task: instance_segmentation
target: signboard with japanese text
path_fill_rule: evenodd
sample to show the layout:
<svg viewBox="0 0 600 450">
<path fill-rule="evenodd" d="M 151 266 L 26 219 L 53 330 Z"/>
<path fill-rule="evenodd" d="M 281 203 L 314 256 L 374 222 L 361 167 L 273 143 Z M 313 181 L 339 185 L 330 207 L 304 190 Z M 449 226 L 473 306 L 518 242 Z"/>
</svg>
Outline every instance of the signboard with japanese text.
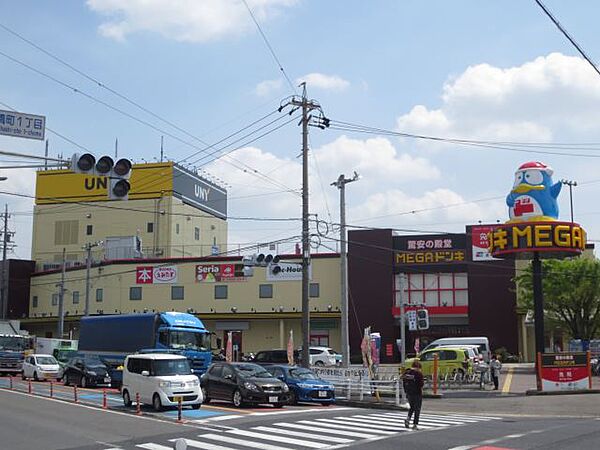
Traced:
<svg viewBox="0 0 600 450">
<path fill-rule="evenodd" d="M 488 226 L 471 226 L 472 259 L 474 261 L 488 261 L 497 260 L 491 254 L 489 249 L 490 243 L 490 236 L 496 227 L 492 225 Z"/>
<path fill-rule="evenodd" d="M 394 246 L 395 252 L 394 259 L 395 265 L 405 265 L 432 264 L 464 262 L 466 258 L 466 239 L 465 235 L 457 234 L 447 234 L 443 235 L 403 236 L 394 236 Z"/>
<path fill-rule="evenodd" d="M 138 266 L 136 269 L 136 284 L 168 284 L 177 283 L 178 277 L 178 270 L 177 266 L 159 266 L 155 267 L 151 266 Z"/>
<path fill-rule="evenodd" d="M 36 115 L 11 111 L 0 110 L 0 134 L 9 136 L 33 139 L 44 140 L 45 136 L 45 117 L 43 116 Z"/>
<path fill-rule="evenodd" d="M 587 353 L 547 353 L 542 355 L 541 374 L 543 391 L 552 391 L 573 390 L 588 389 L 590 372 Z"/>
<path fill-rule="evenodd" d="M 195 269 L 196 277 L 195 276 L 197 282 L 207 283 L 222 282 L 229 282 L 246 281 L 246 277 L 244 277 L 244 268 L 243 264 L 205 264 L 201 265 L 197 265 Z"/>
</svg>

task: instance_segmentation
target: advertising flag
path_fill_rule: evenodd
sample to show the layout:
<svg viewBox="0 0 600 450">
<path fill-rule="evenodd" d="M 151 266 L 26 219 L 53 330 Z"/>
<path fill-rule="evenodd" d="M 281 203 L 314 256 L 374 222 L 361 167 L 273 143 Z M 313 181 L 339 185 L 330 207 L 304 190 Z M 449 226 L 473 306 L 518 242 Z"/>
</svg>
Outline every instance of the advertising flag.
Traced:
<svg viewBox="0 0 600 450">
<path fill-rule="evenodd" d="M 290 330 L 289 341 L 288 339 L 287 350 L 287 356 L 288 364 L 290 365 L 294 365 L 294 349 L 293 334 L 293 330 Z"/>
<path fill-rule="evenodd" d="M 227 335 L 228 338 L 226 346 L 226 361 L 228 362 L 232 362 L 233 358 L 233 345 L 232 332 L 228 332 Z"/>
</svg>

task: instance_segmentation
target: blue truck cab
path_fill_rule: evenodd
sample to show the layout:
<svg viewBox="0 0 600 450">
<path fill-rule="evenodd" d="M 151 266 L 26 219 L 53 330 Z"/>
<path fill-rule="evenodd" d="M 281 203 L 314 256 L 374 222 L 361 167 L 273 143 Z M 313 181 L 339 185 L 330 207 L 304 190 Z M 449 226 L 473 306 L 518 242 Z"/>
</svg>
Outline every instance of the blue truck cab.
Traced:
<svg viewBox="0 0 600 450">
<path fill-rule="evenodd" d="M 95 354 L 114 365 L 123 362 L 127 355 L 140 352 L 166 352 L 180 354 L 186 356 L 190 362 L 193 373 L 199 376 L 205 372 L 210 365 L 212 360 L 211 347 L 211 336 L 201 320 L 191 314 L 178 312 L 153 313 L 92 316 L 82 317 L 80 326 L 79 349 L 81 353 Z"/>
</svg>

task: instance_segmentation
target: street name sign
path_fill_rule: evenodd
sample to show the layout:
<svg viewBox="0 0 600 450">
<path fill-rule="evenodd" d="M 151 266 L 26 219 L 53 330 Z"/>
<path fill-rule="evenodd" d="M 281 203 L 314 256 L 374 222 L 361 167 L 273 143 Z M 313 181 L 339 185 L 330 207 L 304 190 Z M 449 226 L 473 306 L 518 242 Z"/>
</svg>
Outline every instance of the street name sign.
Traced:
<svg viewBox="0 0 600 450">
<path fill-rule="evenodd" d="M 0 110 L 0 135 L 4 135 L 31 139 L 44 140 L 45 136 L 45 116 L 36 115 L 11 111 Z"/>
</svg>

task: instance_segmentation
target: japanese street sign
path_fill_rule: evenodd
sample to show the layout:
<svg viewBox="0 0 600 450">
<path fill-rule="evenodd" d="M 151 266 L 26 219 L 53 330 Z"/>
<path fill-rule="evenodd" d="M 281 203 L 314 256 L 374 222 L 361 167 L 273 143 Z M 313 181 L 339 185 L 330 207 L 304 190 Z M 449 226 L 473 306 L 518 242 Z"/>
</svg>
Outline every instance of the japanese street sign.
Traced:
<svg viewBox="0 0 600 450">
<path fill-rule="evenodd" d="M 31 139 L 44 140 L 45 132 L 45 116 L 42 116 L 30 114 L 11 111 L 0 110 L 0 134 L 9 136 L 27 138 Z"/>
</svg>

